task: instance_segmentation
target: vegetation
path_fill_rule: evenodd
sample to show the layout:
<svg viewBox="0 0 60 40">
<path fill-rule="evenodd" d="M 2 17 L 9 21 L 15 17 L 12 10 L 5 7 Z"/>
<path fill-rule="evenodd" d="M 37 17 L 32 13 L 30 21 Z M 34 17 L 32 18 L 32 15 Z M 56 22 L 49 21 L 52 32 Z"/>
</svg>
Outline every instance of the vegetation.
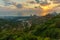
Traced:
<svg viewBox="0 0 60 40">
<path fill-rule="evenodd" d="M 27 19 L 30 21 L 31 19 L 31 26 L 29 27 L 30 26 L 26 24 L 23 26 L 24 23 L 22 22 L 14 22 L 6 20 L 0 19 L 0 40 L 60 40 L 60 13 L 59 15 L 52 17 L 49 18 L 48 16 L 43 17 L 43 19 L 38 19 L 40 18 L 35 19 L 37 18 Z M 45 22 L 45 20 L 46 20 L 46 21 Z M 23 24 L 22 25 L 22 23 L 23 23 Z"/>
</svg>

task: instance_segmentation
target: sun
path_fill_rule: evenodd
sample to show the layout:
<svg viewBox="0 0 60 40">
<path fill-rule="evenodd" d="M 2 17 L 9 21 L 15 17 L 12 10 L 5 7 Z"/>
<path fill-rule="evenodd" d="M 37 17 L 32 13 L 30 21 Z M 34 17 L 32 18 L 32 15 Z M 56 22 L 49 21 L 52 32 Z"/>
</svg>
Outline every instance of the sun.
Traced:
<svg viewBox="0 0 60 40">
<path fill-rule="evenodd" d="M 41 15 L 43 16 L 47 15 L 49 11 L 50 11 L 57 6 L 59 5 L 57 4 L 49 4 L 51 5 L 47 5 L 43 6 L 41 4 L 40 7 L 41 7 L 43 12 L 42 13 Z"/>
</svg>

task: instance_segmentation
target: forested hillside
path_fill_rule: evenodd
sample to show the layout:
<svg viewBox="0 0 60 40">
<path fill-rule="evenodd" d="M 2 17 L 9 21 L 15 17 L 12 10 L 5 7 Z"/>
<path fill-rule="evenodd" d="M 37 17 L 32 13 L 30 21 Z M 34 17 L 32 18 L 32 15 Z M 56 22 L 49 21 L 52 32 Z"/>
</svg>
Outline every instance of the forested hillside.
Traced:
<svg viewBox="0 0 60 40">
<path fill-rule="evenodd" d="M 30 23 L 27 24 L 20 21 L 16 22 L 14 22 L 6 20 L 0 19 L 0 40 L 60 40 L 60 14 L 52 17 L 48 16 L 42 17 L 42 19 L 40 18 L 35 19 L 37 18 L 26 19 L 30 21 L 31 25 L 32 26 L 28 25 Z M 26 25 L 23 25 L 24 24 Z"/>
</svg>

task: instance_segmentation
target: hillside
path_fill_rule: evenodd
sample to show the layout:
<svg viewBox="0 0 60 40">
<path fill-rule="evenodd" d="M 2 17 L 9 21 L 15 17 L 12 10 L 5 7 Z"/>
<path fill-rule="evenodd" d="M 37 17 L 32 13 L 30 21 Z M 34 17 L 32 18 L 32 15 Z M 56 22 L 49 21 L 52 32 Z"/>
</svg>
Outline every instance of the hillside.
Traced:
<svg viewBox="0 0 60 40">
<path fill-rule="evenodd" d="M 49 16 L 48 18 L 48 16 L 35 18 L 33 17 L 29 19 L 30 18 L 26 19 L 30 22 L 26 23 L 28 22 L 25 22 L 20 21 L 14 22 L 2 19 L 0 19 L 0 40 L 60 40 L 60 14 L 52 17 Z M 31 27 L 30 24 L 28 23 L 31 23 Z"/>
</svg>

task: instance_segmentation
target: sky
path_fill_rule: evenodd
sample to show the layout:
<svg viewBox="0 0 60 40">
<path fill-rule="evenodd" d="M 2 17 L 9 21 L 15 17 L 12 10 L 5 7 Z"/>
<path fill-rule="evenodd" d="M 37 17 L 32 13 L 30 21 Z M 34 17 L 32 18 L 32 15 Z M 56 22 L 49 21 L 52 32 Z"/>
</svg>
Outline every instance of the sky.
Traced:
<svg viewBox="0 0 60 40">
<path fill-rule="evenodd" d="M 50 12 L 55 12 L 53 11 L 59 12 L 60 8 L 60 0 L 0 0 L 0 16 L 28 16 L 32 14 L 33 15 L 44 16 L 48 14 Z"/>
</svg>

